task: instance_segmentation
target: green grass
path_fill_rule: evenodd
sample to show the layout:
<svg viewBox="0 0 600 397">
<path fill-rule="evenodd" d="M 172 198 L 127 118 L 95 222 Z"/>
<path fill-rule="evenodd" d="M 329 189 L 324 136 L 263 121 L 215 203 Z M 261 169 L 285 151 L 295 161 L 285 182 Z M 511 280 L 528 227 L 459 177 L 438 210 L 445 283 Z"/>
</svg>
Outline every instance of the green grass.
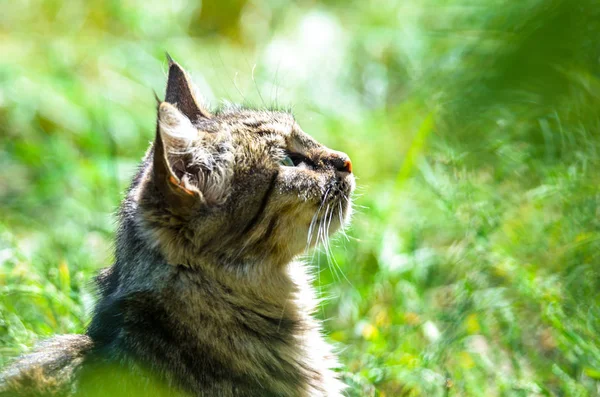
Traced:
<svg viewBox="0 0 600 397">
<path fill-rule="evenodd" d="M 600 9 L 592 1 L 424 0 L 316 3 L 306 0 L 290 4 L 269 0 L 236 0 L 196 7 L 184 2 L 146 1 L 119 2 L 30 0 L 3 4 L 0 22 L 0 366 L 43 337 L 84 330 L 94 300 L 89 282 L 96 270 L 111 263 L 115 211 L 135 167 L 153 136 L 155 104 L 152 91 L 164 92 L 167 50 L 191 72 L 204 94 L 216 104 L 219 98 L 265 106 L 291 106 L 302 127 L 328 146 L 350 153 L 358 181 L 357 210 L 348 239 L 337 238 L 331 258 L 318 252 L 311 261 L 320 269 L 318 287 L 327 298 L 317 313 L 324 321 L 330 339 L 339 345 L 345 379 L 353 396 L 595 396 L 600 388 L 600 88 Z"/>
</svg>

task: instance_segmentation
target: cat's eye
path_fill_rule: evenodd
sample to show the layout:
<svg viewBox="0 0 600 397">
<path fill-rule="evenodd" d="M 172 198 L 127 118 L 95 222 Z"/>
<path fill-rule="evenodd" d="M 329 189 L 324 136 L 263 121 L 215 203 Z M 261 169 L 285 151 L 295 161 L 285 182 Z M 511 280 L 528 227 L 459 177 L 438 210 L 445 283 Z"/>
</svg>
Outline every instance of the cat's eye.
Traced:
<svg viewBox="0 0 600 397">
<path fill-rule="evenodd" d="M 311 169 L 314 168 L 314 164 L 312 160 L 302 154 L 286 151 L 286 155 L 280 162 L 281 165 L 291 167 L 303 168 L 307 168 Z"/>
<path fill-rule="evenodd" d="M 296 165 L 290 156 L 285 156 L 280 162 L 281 165 L 286 166 L 293 167 Z"/>
</svg>

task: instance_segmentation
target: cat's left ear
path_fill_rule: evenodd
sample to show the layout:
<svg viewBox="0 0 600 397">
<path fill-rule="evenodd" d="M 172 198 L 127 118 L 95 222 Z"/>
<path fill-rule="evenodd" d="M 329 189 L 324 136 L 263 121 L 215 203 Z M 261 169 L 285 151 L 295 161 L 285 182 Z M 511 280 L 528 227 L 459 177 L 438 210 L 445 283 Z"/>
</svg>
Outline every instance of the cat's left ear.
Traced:
<svg viewBox="0 0 600 397">
<path fill-rule="evenodd" d="M 202 118 L 211 118 L 212 116 L 208 110 L 201 105 L 201 102 L 196 95 L 197 89 L 183 68 L 166 53 L 169 64 L 169 70 L 165 101 L 174 105 L 193 123 Z"/>
<path fill-rule="evenodd" d="M 184 212 L 194 208 L 203 201 L 203 196 L 198 187 L 190 178 L 186 157 L 189 153 L 190 144 L 198 135 L 198 131 L 186 116 L 171 104 L 164 102 L 158 106 L 158 116 L 153 158 L 153 174 L 156 185 L 170 207 Z"/>
</svg>

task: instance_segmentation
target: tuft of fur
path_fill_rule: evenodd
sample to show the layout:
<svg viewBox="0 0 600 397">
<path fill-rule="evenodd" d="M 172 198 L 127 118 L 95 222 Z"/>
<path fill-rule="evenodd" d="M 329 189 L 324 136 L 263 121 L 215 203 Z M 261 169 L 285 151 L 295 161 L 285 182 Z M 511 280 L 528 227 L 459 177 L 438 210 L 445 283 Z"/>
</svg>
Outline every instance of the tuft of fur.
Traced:
<svg viewBox="0 0 600 397">
<path fill-rule="evenodd" d="M 149 395 L 243 396 L 340 396 L 343 386 L 334 372 L 337 360 L 322 336 L 320 324 L 313 318 L 315 297 L 305 265 L 294 259 L 306 249 L 326 239 L 349 220 L 354 179 L 347 155 L 327 148 L 305 133 L 288 112 L 231 108 L 214 114 L 199 105 L 186 72 L 171 59 L 166 101 L 159 104 L 156 136 L 120 208 L 115 264 L 97 278 L 100 294 L 87 335 L 90 341 L 81 371 L 77 372 L 77 392 L 81 395 L 112 395 L 122 393 Z"/>
<path fill-rule="evenodd" d="M 9 396 L 13 395 L 26 396 L 40 396 L 67 395 L 73 391 L 73 379 L 79 372 L 85 356 L 92 346 L 92 340 L 87 335 L 58 335 L 50 339 L 38 343 L 30 353 L 13 363 L 0 374 L 0 396 Z"/>
</svg>

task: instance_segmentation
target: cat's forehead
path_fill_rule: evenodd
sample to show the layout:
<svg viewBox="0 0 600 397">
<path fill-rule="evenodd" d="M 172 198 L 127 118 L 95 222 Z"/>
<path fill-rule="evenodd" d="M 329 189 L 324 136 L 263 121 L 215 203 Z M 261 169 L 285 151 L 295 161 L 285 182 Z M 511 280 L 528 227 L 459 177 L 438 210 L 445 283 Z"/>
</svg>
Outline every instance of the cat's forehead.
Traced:
<svg viewBox="0 0 600 397">
<path fill-rule="evenodd" d="M 296 121 L 292 114 L 281 111 L 257 110 L 240 110 L 223 115 L 224 121 L 233 130 L 248 132 L 260 136 L 279 139 L 286 141 L 290 146 L 294 146 L 298 144 L 305 147 L 314 147 L 319 145 L 312 137 L 305 133 Z"/>
<path fill-rule="evenodd" d="M 299 128 L 293 116 L 289 113 L 279 111 L 257 110 L 243 110 L 228 115 L 229 122 L 238 126 L 251 130 L 258 133 L 275 133 L 287 136 L 293 133 L 294 130 Z"/>
</svg>

